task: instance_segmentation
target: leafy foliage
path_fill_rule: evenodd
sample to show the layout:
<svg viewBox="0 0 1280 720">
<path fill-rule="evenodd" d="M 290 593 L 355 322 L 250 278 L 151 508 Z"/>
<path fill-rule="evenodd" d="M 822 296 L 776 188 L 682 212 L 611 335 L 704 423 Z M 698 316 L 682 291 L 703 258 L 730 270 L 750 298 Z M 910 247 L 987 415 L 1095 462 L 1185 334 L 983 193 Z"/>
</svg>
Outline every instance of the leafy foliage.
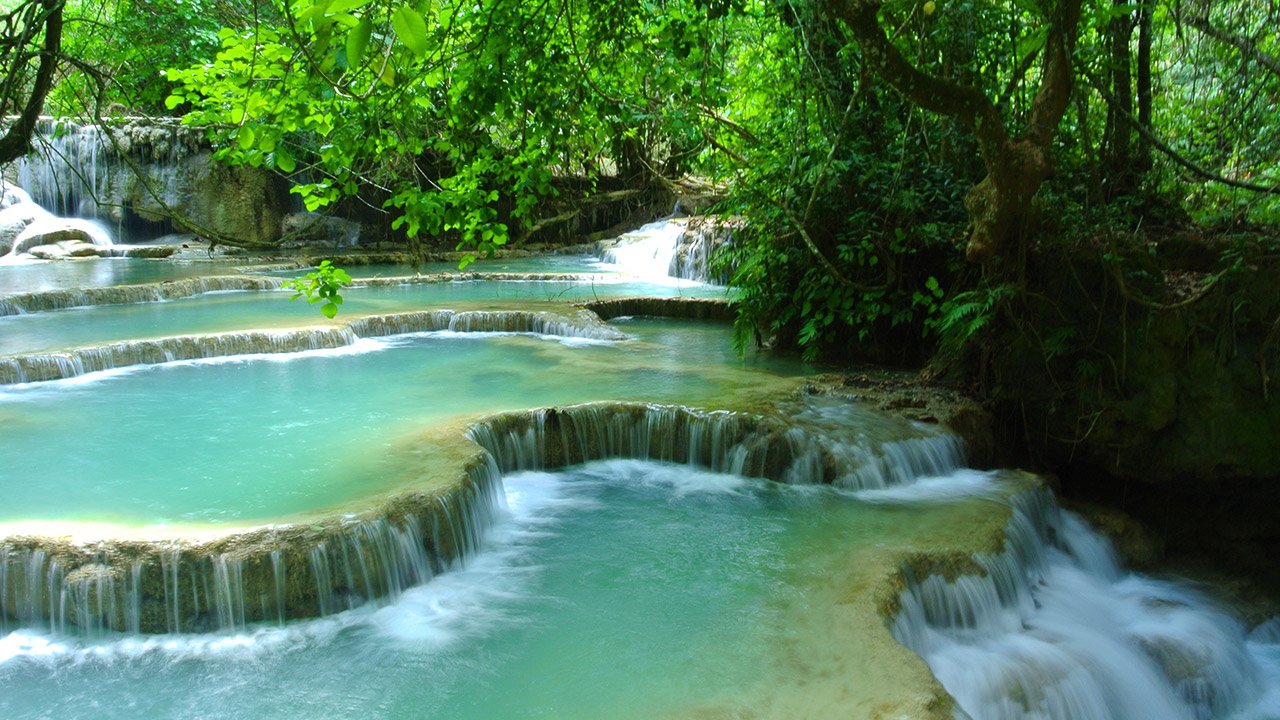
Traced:
<svg viewBox="0 0 1280 720">
<path fill-rule="evenodd" d="M 340 293 L 342 288 L 352 284 L 352 279 L 346 271 L 332 265 L 331 261 L 323 260 L 315 271 L 285 282 L 282 287 L 291 288 L 295 291 L 289 302 L 306 296 L 308 304 L 323 303 L 319 309 L 328 318 L 334 318 L 344 301 Z"/>
<path fill-rule="evenodd" d="M 224 162 L 273 168 L 290 175 L 308 210 L 319 210 L 354 197 L 392 212 L 391 227 L 413 241 L 426 237 L 489 253 L 534 225 L 537 205 L 556 194 L 552 176 L 582 173 L 593 179 L 608 165 L 624 175 L 650 177 L 662 163 L 676 162 L 697 133 L 688 105 L 696 97 L 720 92 L 705 70 L 699 83 L 690 82 L 688 70 L 707 59 L 690 27 L 700 21 L 696 6 L 665 7 L 623 0 L 597 5 L 496 0 L 407 4 L 377 0 L 302 0 L 277 9 L 276 19 L 219 31 L 221 48 L 210 62 L 169 70 L 166 78 L 181 85 L 166 101 L 170 108 L 193 106 L 185 121 L 209 127 Z M 619 24 L 602 22 L 605 17 L 626 18 Z"/>
</svg>

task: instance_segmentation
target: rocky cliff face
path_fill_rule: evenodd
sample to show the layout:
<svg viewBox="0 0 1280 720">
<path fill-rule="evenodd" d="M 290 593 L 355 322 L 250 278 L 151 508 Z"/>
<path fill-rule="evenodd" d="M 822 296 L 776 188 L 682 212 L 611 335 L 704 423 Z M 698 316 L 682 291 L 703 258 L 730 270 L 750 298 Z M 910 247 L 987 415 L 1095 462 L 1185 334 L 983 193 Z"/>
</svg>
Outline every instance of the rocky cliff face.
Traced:
<svg viewBox="0 0 1280 720">
<path fill-rule="evenodd" d="M 3 168 L 5 179 L 27 191 L 35 202 L 57 216 L 97 219 L 124 241 L 153 238 L 173 231 L 186 231 L 254 246 L 274 245 L 281 237 L 283 219 L 290 206 L 286 180 L 262 168 L 225 166 L 215 161 L 201 130 L 185 127 L 172 120 L 131 119 L 105 129 L 61 120 L 42 121 L 43 139 L 31 156 Z"/>
</svg>

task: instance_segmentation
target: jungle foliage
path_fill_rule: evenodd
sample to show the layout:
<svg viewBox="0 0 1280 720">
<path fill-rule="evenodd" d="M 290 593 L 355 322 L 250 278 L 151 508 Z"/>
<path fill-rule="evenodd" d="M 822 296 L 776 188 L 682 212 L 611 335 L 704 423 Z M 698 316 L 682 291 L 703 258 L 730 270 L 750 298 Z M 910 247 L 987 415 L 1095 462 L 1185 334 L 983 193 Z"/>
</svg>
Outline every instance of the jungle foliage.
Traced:
<svg viewBox="0 0 1280 720">
<path fill-rule="evenodd" d="M 712 178 L 728 189 L 720 212 L 746 216 L 748 228 L 720 258 L 741 290 L 739 338 L 799 347 L 809 356 L 864 354 L 880 360 L 918 361 L 938 346 L 962 349 L 991 327 L 990 320 L 1028 293 L 1028 256 L 1069 246 L 1097 245 L 1103 258 L 1118 235 L 1145 253 L 1201 235 L 1247 234 L 1249 248 L 1264 244 L 1280 220 L 1280 33 L 1280 3 L 1255 1 L 963 0 L 924 3 L 913 0 L 416 0 L 7 0 L 0 60 L 6 68 L 0 112 L 14 115 L 0 147 L 9 151 L 31 142 L 25 121 L 41 109 L 74 114 L 183 113 L 189 123 L 207 126 L 224 162 L 271 168 L 289 177 L 308 209 L 377 212 L 417 247 L 446 244 L 484 252 L 526 236 L 549 200 L 576 202 L 608 187 L 670 194 L 685 173 Z M 1223 252 L 1195 266 L 1205 283 L 1232 260 Z"/>
</svg>

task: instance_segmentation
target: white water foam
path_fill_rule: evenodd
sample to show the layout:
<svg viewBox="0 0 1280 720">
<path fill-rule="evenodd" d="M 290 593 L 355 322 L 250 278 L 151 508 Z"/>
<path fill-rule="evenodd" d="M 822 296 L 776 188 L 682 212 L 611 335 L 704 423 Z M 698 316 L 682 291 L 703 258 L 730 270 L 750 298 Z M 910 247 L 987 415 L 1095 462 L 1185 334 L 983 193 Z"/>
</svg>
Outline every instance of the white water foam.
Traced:
<svg viewBox="0 0 1280 720">
<path fill-rule="evenodd" d="M 862 501 L 871 503 L 892 502 L 931 502 L 946 501 L 975 496 L 993 496 L 1001 490 L 995 480 L 998 473 L 993 471 L 981 471 L 964 468 L 947 475 L 919 477 L 909 484 L 893 485 L 887 487 L 867 489 L 851 492 L 852 496 Z"/>
<path fill-rule="evenodd" d="M 129 660 L 151 655 L 174 661 L 217 658 L 249 661 L 264 654 L 329 643 L 344 633 L 370 634 L 423 653 L 434 653 L 483 636 L 521 620 L 510 608 L 513 603 L 529 597 L 540 568 L 527 560 L 535 542 L 551 533 L 557 514 L 589 510 L 592 502 L 567 494 L 565 476 L 546 472 L 527 472 L 506 477 L 506 508 L 484 538 L 482 550 L 461 566 L 457 566 L 426 583 L 407 590 L 390 603 L 375 602 L 318 619 L 299 621 L 281 627 L 261 626 L 235 633 L 117 636 L 101 641 L 54 636 L 46 631 L 19 630 L 0 638 L 0 666 L 18 660 L 54 666 L 92 661 Z"/>
<path fill-rule="evenodd" d="M 959 717 L 987 720 L 1206 720 L 1210 718 L 1280 718 L 1280 647 L 1265 631 L 1247 643 L 1243 624 L 1183 582 L 1154 579 L 1126 572 L 1119 565 L 1110 544 L 1075 515 L 1060 511 L 1046 490 L 1017 496 L 1003 554 L 976 556 L 985 575 L 963 575 L 950 582 L 933 575 L 909 586 L 892 629 L 900 642 L 920 654 L 962 709 Z"/>
<path fill-rule="evenodd" d="M 686 230 L 686 221 L 669 218 L 649 223 L 622 235 L 599 251 L 598 257 L 603 269 L 624 273 L 638 277 L 649 283 L 665 285 L 705 285 L 700 281 L 680 277 L 677 271 L 677 261 Z"/>
<path fill-rule="evenodd" d="M 744 488 L 760 485 L 764 481 L 727 473 L 716 472 L 680 464 L 656 464 L 650 460 L 616 459 L 590 463 L 580 471 L 579 475 L 593 478 L 600 482 L 617 483 L 634 483 L 670 489 L 676 498 L 697 494 L 722 494 L 739 495 Z"/>
</svg>

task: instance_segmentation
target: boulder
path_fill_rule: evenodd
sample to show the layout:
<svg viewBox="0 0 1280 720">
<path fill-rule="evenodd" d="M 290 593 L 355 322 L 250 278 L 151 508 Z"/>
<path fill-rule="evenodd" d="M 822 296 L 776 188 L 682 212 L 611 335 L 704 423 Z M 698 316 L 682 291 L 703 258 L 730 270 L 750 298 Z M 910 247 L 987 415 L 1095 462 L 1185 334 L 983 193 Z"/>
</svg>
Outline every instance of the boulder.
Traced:
<svg viewBox="0 0 1280 720">
<path fill-rule="evenodd" d="M 29 226 L 38 221 L 50 219 L 52 216 L 40 206 L 30 202 L 24 202 L 11 205 L 0 211 L 0 255 L 8 254 L 14 246 L 16 240 Z"/>
<path fill-rule="evenodd" d="M 16 205 L 32 203 L 32 200 L 29 194 L 21 188 L 0 178 L 0 210 L 4 210 Z"/>
<path fill-rule="evenodd" d="M 283 241 L 281 247 L 295 247 L 321 245 L 336 248 L 353 246 L 358 243 L 360 236 L 360 227 L 359 223 L 314 212 L 302 212 L 285 215 L 282 222 Z"/>
<path fill-rule="evenodd" d="M 109 247 L 96 245 L 79 240 L 63 240 L 51 244 L 39 245 L 31 248 L 26 252 L 37 258 L 47 260 L 58 260 L 81 257 L 106 257 L 112 255 Z"/>
<path fill-rule="evenodd" d="M 65 241 L 77 241 L 92 246 L 110 246 L 112 242 L 106 230 L 96 223 L 82 219 L 45 217 L 29 224 L 14 238 L 12 250 L 14 254 L 28 252 L 37 247 L 51 245 Z"/>
</svg>

